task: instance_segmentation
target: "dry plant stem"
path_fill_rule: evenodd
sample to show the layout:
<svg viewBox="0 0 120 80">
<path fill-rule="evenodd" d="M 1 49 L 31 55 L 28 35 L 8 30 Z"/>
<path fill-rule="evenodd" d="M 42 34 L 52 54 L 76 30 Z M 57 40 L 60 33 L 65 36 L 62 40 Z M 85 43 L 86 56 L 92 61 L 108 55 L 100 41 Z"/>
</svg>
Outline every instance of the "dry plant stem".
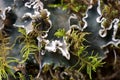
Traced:
<svg viewBox="0 0 120 80">
<path fill-rule="evenodd" d="M 120 71 L 118 71 L 109 76 L 104 77 L 103 80 L 109 80 L 115 78 Z"/>
<path fill-rule="evenodd" d="M 85 79 L 84 75 L 80 72 L 79 73 L 80 75 L 82 80 L 86 80 Z"/>
<path fill-rule="evenodd" d="M 39 65 L 39 71 L 36 77 L 37 80 L 39 80 L 39 77 L 40 79 L 42 69 L 41 64 L 41 59 L 42 59 L 40 51 L 36 52 L 34 55 L 36 60 Z"/>
<path fill-rule="evenodd" d="M 103 77 L 100 73 L 100 72 L 99 70 L 97 74 L 99 75 L 98 76 L 98 79 L 101 80 L 110 80 L 115 78 L 120 72 L 120 70 L 116 72 L 111 75 L 110 75 Z"/>
<path fill-rule="evenodd" d="M 36 60 L 40 67 L 39 66 L 40 70 L 39 68 L 39 73 L 37 74 L 36 79 L 39 79 L 41 72 L 41 54 L 39 52 L 34 55 Z"/>
<path fill-rule="evenodd" d="M 117 59 L 116 51 L 114 50 L 113 49 L 114 55 L 114 60 L 113 65 L 116 65 Z"/>
</svg>

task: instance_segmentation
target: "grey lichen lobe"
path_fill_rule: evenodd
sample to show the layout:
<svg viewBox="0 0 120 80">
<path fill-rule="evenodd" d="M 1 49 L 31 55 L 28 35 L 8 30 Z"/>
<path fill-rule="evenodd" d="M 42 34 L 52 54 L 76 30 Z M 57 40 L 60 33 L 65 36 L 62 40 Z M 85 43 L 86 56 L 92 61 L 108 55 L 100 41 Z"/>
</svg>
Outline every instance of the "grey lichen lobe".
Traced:
<svg viewBox="0 0 120 80">
<path fill-rule="evenodd" d="M 116 34 L 118 26 L 119 19 L 118 21 L 118 19 L 114 19 L 111 24 L 110 27 L 109 27 L 105 29 L 102 24 L 103 19 L 100 20 L 102 21 L 98 21 L 98 18 L 101 16 L 99 11 L 98 9 L 99 5 L 95 5 L 97 6 L 93 6 L 93 8 L 88 10 L 88 17 L 84 20 L 86 20 L 88 25 L 83 31 L 90 33 L 91 34 L 86 37 L 86 38 L 88 42 L 84 44 L 89 45 L 91 46 L 87 48 L 87 50 L 90 54 L 93 50 L 94 52 L 94 54 L 98 54 L 102 56 L 103 57 L 107 56 L 104 54 L 108 53 L 108 51 L 106 47 L 109 45 L 113 45 L 117 47 L 120 42 L 120 41 L 119 39 L 115 39 Z"/>
</svg>

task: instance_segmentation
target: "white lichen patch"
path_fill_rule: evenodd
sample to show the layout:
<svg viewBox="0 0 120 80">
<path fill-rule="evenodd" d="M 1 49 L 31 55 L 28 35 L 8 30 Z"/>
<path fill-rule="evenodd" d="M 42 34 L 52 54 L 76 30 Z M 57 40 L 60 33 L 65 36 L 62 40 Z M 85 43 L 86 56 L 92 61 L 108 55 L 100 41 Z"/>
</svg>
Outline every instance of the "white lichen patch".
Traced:
<svg viewBox="0 0 120 80">
<path fill-rule="evenodd" d="M 53 41 L 46 45 L 45 48 L 46 50 L 54 52 L 57 52 L 58 50 L 62 52 L 60 53 L 65 57 L 67 57 L 65 58 L 69 60 L 70 58 L 70 54 L 69 54 L 67 45 L 65 41 L 63 39 L 63 42 L 59 41 L 60 40 L 57 40 Z"/>
</svg>

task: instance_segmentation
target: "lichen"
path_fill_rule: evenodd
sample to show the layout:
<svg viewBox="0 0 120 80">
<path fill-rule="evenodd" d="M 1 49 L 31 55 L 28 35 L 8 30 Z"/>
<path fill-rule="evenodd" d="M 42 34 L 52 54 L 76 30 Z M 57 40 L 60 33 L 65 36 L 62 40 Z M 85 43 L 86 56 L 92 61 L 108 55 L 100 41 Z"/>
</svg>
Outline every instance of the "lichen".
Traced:
<svg viewBox="0 0 120 80">
<path fill-rule="evenodd" d="M 105 63 L 101 61 L 108 56 L 105 54 L 110 52 L 109 51 L 108 46 L 120 47 L 118 46 L 120 42 L 120 41 L 119 37 L 116 38 L 117 33 L 120 25 L 119 16 L 120 10 L 119 8 L 120 4 L 119 0 L 106 0 L 108 1 L 102 0 L 62 0 L 59 1 L 55 0 L 10 0 L 12 2 L 7 2 L 8 0 L 1 0 L 2 7 L 0 4 L 1 9 L 0 12 L 0 26 L 1 30 L 3 33 L 3 35 L 11 37 L 10 40 L 13 50 L 12 49 L 13 54 L 9 55 L 15 57 L 19 58 L 19 60 L 18 64 L 24 64 L 25 62 L 25 67 L 28 66 L 29 61 L 34 64 L 30 66 L 32 66 L 37 64 L 37 68 L 35 74 L 38 73 L 38 75 L 34 75 L 34 77 L 39 78 L 41 77 L 41 74 L 45 74 L 50 73 L 50 79 L 55 79 L 59 78 L 58 73 L 60 75 L 60 79 L 68 79 L 68 78 L 64 77 L 64 75 L 68 77 L 69 76 L 69 79 L 78 79 L 80 78 L 83 79 L 83 74 L 78 72 L 85 69 L 87 74 L 88 74 L 90 79 L 92 79 L 91 71 L 96 71 L 97 68 L 102 66 Z M 19 68 L 17 71 L 23 74 L 27 75 L 27 71 L 26 69 L 24 73 Z M 75 74 L 80 73 L 77 75 L 73 75 L 72 72 L 75 72 Z M 58 71 L 63 67 L 63 71 Z M 56 75 L 57 72 L 57 77 L 53 75 Z M 19 76 L 22 76 L 22 75 L 19 74 Z M 11 66 L 15 66 L 17 65 L 13 65 Z M 114 53 L 116 54 L 115 50 Z"/>
</svg>

